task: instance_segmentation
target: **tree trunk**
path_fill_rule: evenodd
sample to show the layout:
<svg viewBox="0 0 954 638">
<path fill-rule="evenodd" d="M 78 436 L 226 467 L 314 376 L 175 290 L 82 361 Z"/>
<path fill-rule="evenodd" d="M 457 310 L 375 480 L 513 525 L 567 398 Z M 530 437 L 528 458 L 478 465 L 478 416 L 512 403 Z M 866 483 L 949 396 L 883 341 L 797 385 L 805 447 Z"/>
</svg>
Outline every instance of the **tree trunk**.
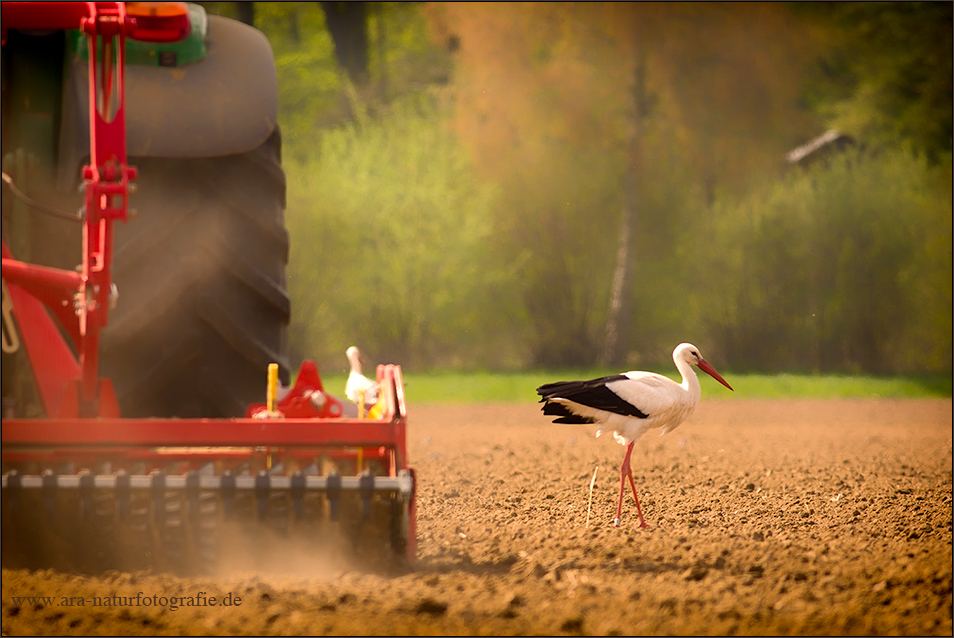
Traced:
<svg viewBox="0 0 954 638">
<path fill-rule="evenodd" d="M 239 20 L 244 23 L 250 26 L 254 26 L 254 3 L 249 1 L 238 1 L 233 3 L 235 4 Z"/>
<path fill-rule="evenodd" d="M 301 33 L 299 23 L 299 17 L 297 7 L 292 7 L 287 16 L 287 23 L 289 35 L 294 44 L 299 45 L 301 44 Z"/>
<path fill-rule="evenodd" d="M 388 74 L 386 52 L 386 36 L 384 15 L 385 13 L 385 6 L 383 2 L 378 2 L 376 16 L 377 20 L 377 53 L 379 65 L 380 84 L 379 89 L 381 102 L 387 104 L 387 86 Z"/>
<path fill-rule="evenodd" d="M 353 83 L 362 87 L 368 80 L 369 72 L 367 2 L 356 1 L 354 2 L 319 2 L 326 18 L 326 24 L 334 42 L 336 58 L 340 67 L 344 69 Z"/>
<path fill-rule="evenodd" d="M 633 254 L 638 214 L 638 179 L 640 167 L 640 128 L 645 98 L 645 57 L 641 49 L 637 52 L 633 89 L 630 95 L 630 122 L 626 153 L 629 161 L 629 167 L 625 174 L 623 211 L 621 216 L 618 247 L 611 291 L 609 314 L 607 322 L 603 358 L 604 365 L 619 366 L 625 362 L 628 339 L 632 326 L 632 298 L 631 294 L 634 258 Z"/>
</svg>

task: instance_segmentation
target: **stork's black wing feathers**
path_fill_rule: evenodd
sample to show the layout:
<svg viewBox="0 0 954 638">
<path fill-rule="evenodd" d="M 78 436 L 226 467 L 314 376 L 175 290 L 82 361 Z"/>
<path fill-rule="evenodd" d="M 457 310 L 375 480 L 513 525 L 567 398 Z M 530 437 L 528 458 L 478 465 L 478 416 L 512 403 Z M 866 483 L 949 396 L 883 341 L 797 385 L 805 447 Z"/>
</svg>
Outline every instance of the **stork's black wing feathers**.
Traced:
<svg viewBox="0 0 954 638">
<path fill-rule="evenodd" d="M 543 408 L 543 414 L 559 417 L 553 419 L 553 423 L 568 424 L 584 424 L 595 423 L 592 418 L 581 416 L 574 414 L 563 404 L 551 402 L 546 402 Z"/>
<path fill-rule="evenodd" d="M 626 401 L 606 386 L 609 382 L 629 379 L 624 374 L 618 374 L 585 381 L 565 381 L 550 383 L 538 387 L 536 391 L 541 397 L 541 402 L 545 403 L 543 410 L 545 414 L 552 414 L 567 417 L 582 418 L 574 416 L 564 405 L 551 403 L 551 399 L 558 398 L 566 399 L 576 403 L 609 412 L 640 418 L 649 417 L 637 407 Z M 566 421 L 562 419 L 556 422 L 588 423 L 593 421 Z M 550 406 L 560 406 L 564 411 L 556 412 L 557 408 Z"/>
<path fill-rule="evenodd" d="M 629 378 L 622 374 L 618 374 L 582 381 L 583 380 L 569 381 L 561 381 L 545 384 L 537 388 L 536 391 L 542 397 L 541 402 L 554 397 L 565 398 L 571 398 L 568 394 L 582 392 L 592 388 L 603 387 L 608 383 L 613 381 L 624 380 Z"/>
</svg>

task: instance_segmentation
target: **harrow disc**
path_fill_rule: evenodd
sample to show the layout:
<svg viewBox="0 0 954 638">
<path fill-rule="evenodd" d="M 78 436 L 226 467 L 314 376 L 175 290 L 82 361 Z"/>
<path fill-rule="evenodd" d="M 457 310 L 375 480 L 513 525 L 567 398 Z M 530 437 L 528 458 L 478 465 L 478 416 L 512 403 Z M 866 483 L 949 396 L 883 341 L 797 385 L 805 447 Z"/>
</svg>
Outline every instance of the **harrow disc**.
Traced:
<svg viewBox="0 0 954 638">
<path fill-rule="evenodd" d="M 213 574 L 228 571 L 298 571 L 313 566 L 380 568 L 404 563 L 410 532 L 410 505 L 414 479 L 406 470 L 397 477 L 376 477 L 367 470 L 359 476 L 283 474 L 231 475 L 167 474 L 156 472 L 146 475 L 81 473 L 29 475 L 12 470 L 3 475 L 2 526 L 3 566 L 18 568 L 51 568 L 68 572 L 95 573 L 111 569 L 127 571 L 144 569 L 181 575 Z"/>
</svg>

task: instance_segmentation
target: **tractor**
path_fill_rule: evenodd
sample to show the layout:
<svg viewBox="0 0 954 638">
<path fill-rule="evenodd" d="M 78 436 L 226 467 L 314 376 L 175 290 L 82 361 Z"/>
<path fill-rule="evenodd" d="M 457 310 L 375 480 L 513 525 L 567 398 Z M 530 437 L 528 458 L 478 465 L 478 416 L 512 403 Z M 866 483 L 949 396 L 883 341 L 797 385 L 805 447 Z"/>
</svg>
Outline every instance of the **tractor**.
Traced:
<svg viewBox="0 0 954 638">
<path fill-rule="evenodd" d="M 271 542 L 293 552 L 342 552 L 360 563 L 405 562 L 415 556 L 416 475 L 407 458 L 405 399 L 400 365 L 378 365 L 379 404 L 367 414 L 325 390 L 316 363 L 304 360 L 292 376 L 285 342 L 291 307 L 284 280 L 290 241 L 284 225 L 285 190 L 274 57 L 264 34 L 241 22 L 207 14 L 200 5 L 174 2 L 3 2 L 2 7 L 2 330 L 2 566 L 96 572 L 108 569 L 148 569 L 180 573 L 209 573 L 221 568 L 228 552 L 248 555 L 247 567 L 272 568 Z"/>
</svg>

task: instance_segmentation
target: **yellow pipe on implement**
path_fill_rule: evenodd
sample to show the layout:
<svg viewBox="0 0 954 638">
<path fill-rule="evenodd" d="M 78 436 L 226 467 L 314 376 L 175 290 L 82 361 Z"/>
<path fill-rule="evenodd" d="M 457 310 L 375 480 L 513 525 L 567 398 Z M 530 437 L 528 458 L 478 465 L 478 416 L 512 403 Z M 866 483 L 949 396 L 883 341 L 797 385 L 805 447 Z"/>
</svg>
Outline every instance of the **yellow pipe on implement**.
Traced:
<svg viewBox="0 0 954 638">
<path fill-rule="evenodd" d="M 267 395 L 267 410 L 269 415 L 273 415 L 276 411 L 277 384 L 278 382 L 278 363 L 269 363 L 268 368 Z"/>
<path fill-rule="evenodd" d="M 268 367 L 268 371 L 266 397 L 266 409 L 268 417 L 281 416 L 277 409 L 278 363 L 270 363 Z M 271 471 L 272 465 L 272 452 L 268 448 L 266 458 L 266 469 Z"/>
</svg>

